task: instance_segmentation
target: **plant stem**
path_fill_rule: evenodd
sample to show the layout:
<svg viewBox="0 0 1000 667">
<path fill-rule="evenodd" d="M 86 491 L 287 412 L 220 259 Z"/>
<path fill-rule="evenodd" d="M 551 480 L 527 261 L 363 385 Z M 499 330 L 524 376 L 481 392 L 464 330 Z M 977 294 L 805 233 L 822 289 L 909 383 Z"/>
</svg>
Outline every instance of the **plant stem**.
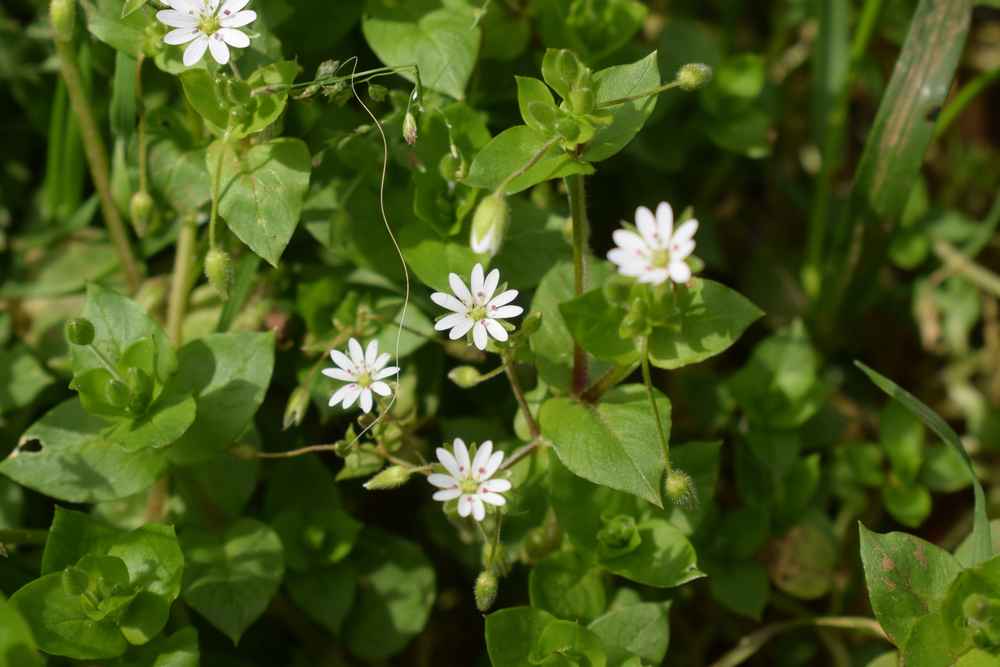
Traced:
<svg viewBox="0 0 1000 667">
<path fill-rule="evenodd" d="M 864 631 L 884 639 L 888 639 L 884 631 L 876 620 L 863 617 L 831 617 L 802 618 L 768 625 L 742 638 L 737 646 L 713 663 L 710 667 L 735 667 L 743 663 L 757 652 L 772 638 L 787 631 L 803 627 L 832 628 L 850 629 Z"/>
<path fill-rule="evenodd" d="M 215 170 L 213 174 L 212 189 L 212 197 L 209 222 L 209 245 L 212 250 L 216 247 L 216 232 L 221 184 L 221 178 L 223 162 L 228 145 L 226 142 L 221 143 Z"/>
<path fill-rule="evenodd" d="M 964 277 L 981 289 L 1000 298 L 1000 276 L 986 268 L 980 265 L 945 241 L 939 241 L 934 244 L 934 251 L 949 269 Z"/>
<path fill-rule="evenodd" d="M 642 337 L 641 352 L 641 363 L 643 380 L 655 419 L 658 433 L 664 454 L 665 464 L 665 471 L 669 475 L 672 469 L 670 461 L 669 442 L 661 420 L 658 406 L 656 402 L 652 384 L 648 352 L 648 336 Z"/>
<path fill-rule="evenodd" d="M 495 194 L 506 195 L 506 190 L 510 183 L 524 174 L 539 162 L 544 156 L 560 139 L 557 137 L 548 141 L 544 144 L 530 157 L 526 163 L 506 177 L 495 190 Z"/>
<path fill-rule="evenodd" d="M 146 523 L 160 522 L 165 518 L 167 502 L 169 494 L 169 478 L 165 475 L 155 482 L 149 493 L 145 510 L 144 519 Z"/>
<path fill-rule="evenodd" d="M 516 450 L 504 461 L 499 470 L 501 471 L 506 470 L 512 467 L 520 461 L 530 455 L 546 442 L 543 437 L 537 437 L 531 442 L 523 446 Z"/>
<path fill-rule="evenodd" d="M 167 331 L 169 337 L 175 347 L 179 347 L 183 341 L 183 324 L 188 302 L 188 298 L 192 280 L 192 268 L 195 260 L 196 230 L 195 222 L 190 217 L 186 217 L 180 222 L 181 226 L 178 236 L 168 308 Z"/>
<path fill-rule="evenodd" d="M 45 543 L 48 535 L 48 531 L 43 529 L 27 529 L 13 528 L 11 529 L 0 529 L 0 545 L 5 544 L 16 544 L 37 545 Z"/>
<path fill-rule="evenodd" d="M 68 91 L 70 102 L 77 119 L 91 175 L 99 196 L 104 221 L 122 267 L 130 291 L 134 293 L 140 287 L 141 271 L 130 246 L 123 222 L 114 203 L 111 192 L 107 152 L 83 86 L 72 42 L 56 39 L 55 44 L 60 70 Z"/>
<path fill-rule="evenodd" d="M 585 391 L 581 395 L 581 399 L 586 402 L 591 403 L 597 402 L 601 397 L 605 393 L 616 386 L 635 371 L 639 364 L 637 363 L 626 365 L 617 365 L 611 368 Z"/>
<path fill-rule="evenodd" d="M 586 196 L 584 178 L 581 174 L 564 177 L 568 194 L 572 224 L 574 275 L 574 293 L 578 296 L 583 294 L 587 276 L 586 258 L 589 233 L 589 225 L 586 209 Z M 586 387 L 588 379 L 587 355 L 579 343 L 574 343 L 574 349 L 572 379 L 572 393 L 578 396 Z"/>
<path fill-rule="evenodd" d="M 89 346 L 94 353 L 105 368 L 114 378 L 120 382 L 125 382 L 115 367 L 104 353 L 95 345 L 92 342 Z"/>
<path fill-rule="evenodd" d="M 501 355 L 503 361 L 503 365 L 512 389 L 526 420 L 531 436 L 536 439 L 540 436 L 541 430 L 535 418 L 532 414 L 526 399 L 511 358 L 506 352 Z"/>
<path fill-rule="evenodd" d="M 968 105 L 982 92 L 989 86 L 1000 79 L 1000 67 L 998 67 L 981 73 L 971 81 L 961 88 L 954 98 L 944 109 L 939 116 L 934 131 L 935 137 L 941 136 Z"/>
<path fill-rule="evenodd" d="M 142 69 L 145 58 L 145 54 L 141 53 L 137 56 L 136 75 L 136 86 L 135 90 L 138 116 L 137 133 L 139 192 L 148 192 L 147 154 L 146 147 L 146 114 L 145 110 L 142 83 Z"/>
<path fill-rule="evenodd" d="M 679 87 L 680 83 L 675 80 L 648 91 L 633 95 L 604 102 L 598 105 L 597 108 L 601 109 L 622 104 L 627 102 L 646 98 L 657 95 L 668 90 Z"/>
</svg>

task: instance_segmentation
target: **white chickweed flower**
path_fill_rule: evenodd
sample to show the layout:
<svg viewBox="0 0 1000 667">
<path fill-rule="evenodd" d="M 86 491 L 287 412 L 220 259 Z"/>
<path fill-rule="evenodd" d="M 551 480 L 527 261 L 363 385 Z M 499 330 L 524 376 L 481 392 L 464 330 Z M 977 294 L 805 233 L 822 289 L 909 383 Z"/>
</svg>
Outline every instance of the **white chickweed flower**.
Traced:
<svg viewBox="0 0 1000 667">
<path fill-rule="evenodd" d="M 257 17 L 256 12 L 243 9 L 251 0 L 164 0 L 170 9 L 158 11 L 156 17 L 162 23 L 175 29 L 165 34 L 164 43 L 171 45 L 189 44 L 183 53 L 183 64 L 190 67 L 200 61 L 207 49 L 213 57 L 220 65 L 228 64 L 230 57 L 229 47 L 244 48 L 250 45 L 250 38 L 242 31 L 237 29 L 253 22 Z"/>
<path fill-rule="evenodd" d="M 337 350 L 331 350 L 330 355 L 337 368 L 323 368 L 322 373 L 328 377 L 347 383 L 332 395 L 329 402 L 331 407 L 341 402 L 344 409 L 349 409 L 357 400 L 362 410 L 366 413 L 370 412 L 373 406 L 373 392 L 386 398 L 391 395 L 390 385 L 383 380 L 400 372 L 397 366 L 386 366 L 390 358 L 389 353 L 378 354 L 378 340 L 372 340 L 364 351 L 357 339 L 351 338 L 348 343 L 349 356 Z"/>
<path fill-rule="evenodd" d="M 692 277 L 691 270 L 685 260 L 694 251 L 695 245 L 693 238 L 698 228 L 698 221 L 693 219 L 685 221 L 675 231 L 673 227 L 674 219 L 672 208 L 666 201 L 658 205 L 655 216 L 648 208 L 641 206 L 636 210 L 635 222 L 638 233 L 627 229 L 618 229 L 612 235 L 617 246 L 608 253 L 608 259 L 618 266 L 619 272 L 624 275 L 637 278 L 640 283 L 660 284 L 669 279 L 679 284 L 687 283 Z"/>
<path fill-rule="evenodd" d="M 449 284 L 454 294 L 435 292 L 430 296 L 434 303 L 453 312 L 436 321 L 435 329 L 439 331 L 450 329 L 449 338 L 456 341 L 471 330 L 474 343 L 478 349 L 485 351 L 489 337 L 501 342 L 508 340 L 508 333 L 500 321 L 520 315 L 524 310 L 518 305 L 509 305 L 518 296 L 518 291 L 511 289 L 494 296 L 500 280 L 499 269 L 494 269 L 485 276 L 483 266 L 477 263 L 473 269 L 470 282 L 471 291 L 457 274 L 449 273 Z"/>
<path fill-rule="evenodd" d="M 428 481 L 440 490 L 434 493 L 433 500 L 445 502 L 458 498 L 458 512 L 461 517 L 467 517 L 471 514 L 476 521 L 482 521 L 486 514 L 484 502 L 498 507 L 504 505 L 506 500 L 501 494 L 511 489 L 511 481 L 504 479 L 491 479 L 501 465 L 504 455 L 502 451 L 493 451 L 492 441 L 486 441 L 481 444 L 474 458 L 470 461 L 469 452 L 463 440 L 455 438 L 453 442 L 454 455 L 445 448 L 436 448 L 437 459 L 446 468 L 447 474 L 437 473 L 429 474 Z"/>
</svg>

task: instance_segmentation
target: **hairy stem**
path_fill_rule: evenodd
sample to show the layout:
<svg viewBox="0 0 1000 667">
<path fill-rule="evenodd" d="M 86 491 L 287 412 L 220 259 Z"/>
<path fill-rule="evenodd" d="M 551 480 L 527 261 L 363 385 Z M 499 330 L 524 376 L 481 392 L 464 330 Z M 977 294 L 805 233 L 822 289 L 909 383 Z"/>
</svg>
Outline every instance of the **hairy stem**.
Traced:
<svg viewBox="0 0 1000 667">
<path fill-rule="evenodd" d="M 511 387 L 527 423 L 532 438 L 538 438 L 541 432 L 541 430 L 528 404 L 516 373 L 516 369 L 513 364 L 513 361 L 507 353 L 501 355 L 503 362 L 504 369 L 510 382 Z"/>
<path fill-rule="evenodd" d="M 114 246 L 129 288 L 132 293 L 138 290 L 141 280 L 141 270 L 130 246 L 124 224 L 112 199 L 107 152 L 83 84 L 72 43 L 61 39 L 55 39 L 55 46 L 61 74 L 67 88 L 71 105 L 77 118 L 83 144 L 92 178 L 99 197 L 104 222 Z"/>
<path fill-rule="evenodd" d="M 669 475 L 672 469 L 670 461 L 669 441 L 662 423 L 661 417 L 653 389 L 650 368 L 648 350 L 648 336 L 642 337 L 641 352 L 641 359 L 642 375 L 648 398 L 653 412 L 662 449 L 664 453 L 665 465 L 666 473 Z"/>
<path fill-rule="evenodd" d="M 187 217 L 180 222 L 181 226 L 178 236 L 168 308 L 167 329 L 168 335 L 175 347 L 179 347 L 183 341 L 182 329 L 192 282 L 192 269 L 195 261 L 196 229 L 195 222 L 191 218 Z"/>
<path fill-rule="evenodd" d="M 225 142 L 220 147 L 219 154 L 213 175 L 212 188 L 212 197 L 209 222 L 209 245 L 213 250 L 216 246 L 216 232 L 221 184 L 221 178 L 223 162 L 228 146 Z"/>
<path fill-rule="evenodd" d="M 546 443 L 544 437 L 537 437 L 531 442 L 515 450 L 509 457 L 505 459 L 499 470 L 503 471 L 512 467 L 520 461 L 533 453 Z"/>
<path fill-rule="evenodd" d="M 572 224 L 574 276 L 574 293 L 578 296 L 583 294 L 587 273 L 586 259 L 589 234 L 589 225 L 586 209 L 586 196 L 584 178 L 581 174 L 564 177 L 568 194 Z M 577 395 L 583 392 L 587 385 L 588 379 L 587 355 L 579 343 L 574 343 L 572 379 L 572 394 Z"/>
<path fill-rule="evenodd" d="M 859 630 L 887 640 L 885 632 L 876 620 L 863 617 L 830 617 L 803 618 L 768 625 L 742 638 L 737 646 L 711 665 L 711 667 L 735 667 L 743 663 L 755 654 L 771 639 L 785 632 L 803 627 L 832 628 Z"/>
</svg>

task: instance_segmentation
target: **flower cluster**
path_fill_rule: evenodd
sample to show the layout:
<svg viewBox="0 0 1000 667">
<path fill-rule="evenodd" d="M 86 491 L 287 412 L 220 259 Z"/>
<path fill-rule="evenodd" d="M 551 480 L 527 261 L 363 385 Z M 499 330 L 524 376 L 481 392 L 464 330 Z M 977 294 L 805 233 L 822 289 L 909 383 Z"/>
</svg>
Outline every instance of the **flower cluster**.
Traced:
<svg viewBox="0 0 1000 667">
<path fill-rule="evenodd" d="M 165 35 L 164 42 L 170 45 L 188 44 L 183 55 L 183 64 L 189 67 L 197 64 L 208 50 L 216 62 L 222 65 L 228 64 L 230 57 L 229 47 L 242 48 L 249 46 L 250 39 L 240 28 L 248 25 L 257 19 L 256 12 L 244 9 L 251 0 L 168 0 L 164 0 L 170 9 L 158 11 L 156 17 L 162 23 L 174 29 Z"/>
<path fill-rule="evenodd" d="M 695 246 L 693 238 L 698 228 L 698 221 L 693 219 L 686 221 L 675 230 L 673 210 L 666 201 L 658 205 L 655 216 L 647 207 L 639 206 L 635 214 L 635 226 L 638 232 L 627 229 L 618 229 L 612 235 L 617 247 L 608 252 L 608 259 L 618 266 L 619 272 L 626 276 L 635 277 L 640 283 L 661 284 L 669 279 L 678 284 L 687 283 L 693 274 L 686 260 L 693 253 Z"/>
<path fill-rule="evenodd" d="M 437 448 L 436 453 L 439 461 L 447 473 L 434 473 L 428 476 L 428 482 L 439 489 L 433 496 L 434 500 L 445 502 L 458 498 L 458 515 L 464 518 L 471 515 L 477 521 L 482 521 L 486 515 L 486 504 L 501 506 L 507 502 L 501 494 L 511 489 L 511 482 L 505 479 L 492 478 L 499 469 L 504 457 L 503 451 L 493 451 L 493 445 L 491 441 L 482 442 L 472 459 L 463 440 L 455 438 L 453 442 L 453 453 L 444 448 Z"/>
</svg>

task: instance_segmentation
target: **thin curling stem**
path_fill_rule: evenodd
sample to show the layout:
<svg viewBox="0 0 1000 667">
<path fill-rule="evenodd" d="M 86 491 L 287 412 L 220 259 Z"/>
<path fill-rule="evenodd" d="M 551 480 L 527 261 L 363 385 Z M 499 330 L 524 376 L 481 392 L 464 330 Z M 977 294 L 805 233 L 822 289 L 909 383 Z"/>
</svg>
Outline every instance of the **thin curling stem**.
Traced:
<svg viewBox="0 0 1000 667">
<path fill-rule="evenodd" d="M 655 398 L 652 385 L 648 351 L 648 336 L 642 337 L 641 356 L 642 377 L 655 419 L 657 429 L 664 455 L 667 476 L 671 473 L 672 467 L 670 461 L 669 441 L 662 423 L 661 416 Z"/>
</svg>

